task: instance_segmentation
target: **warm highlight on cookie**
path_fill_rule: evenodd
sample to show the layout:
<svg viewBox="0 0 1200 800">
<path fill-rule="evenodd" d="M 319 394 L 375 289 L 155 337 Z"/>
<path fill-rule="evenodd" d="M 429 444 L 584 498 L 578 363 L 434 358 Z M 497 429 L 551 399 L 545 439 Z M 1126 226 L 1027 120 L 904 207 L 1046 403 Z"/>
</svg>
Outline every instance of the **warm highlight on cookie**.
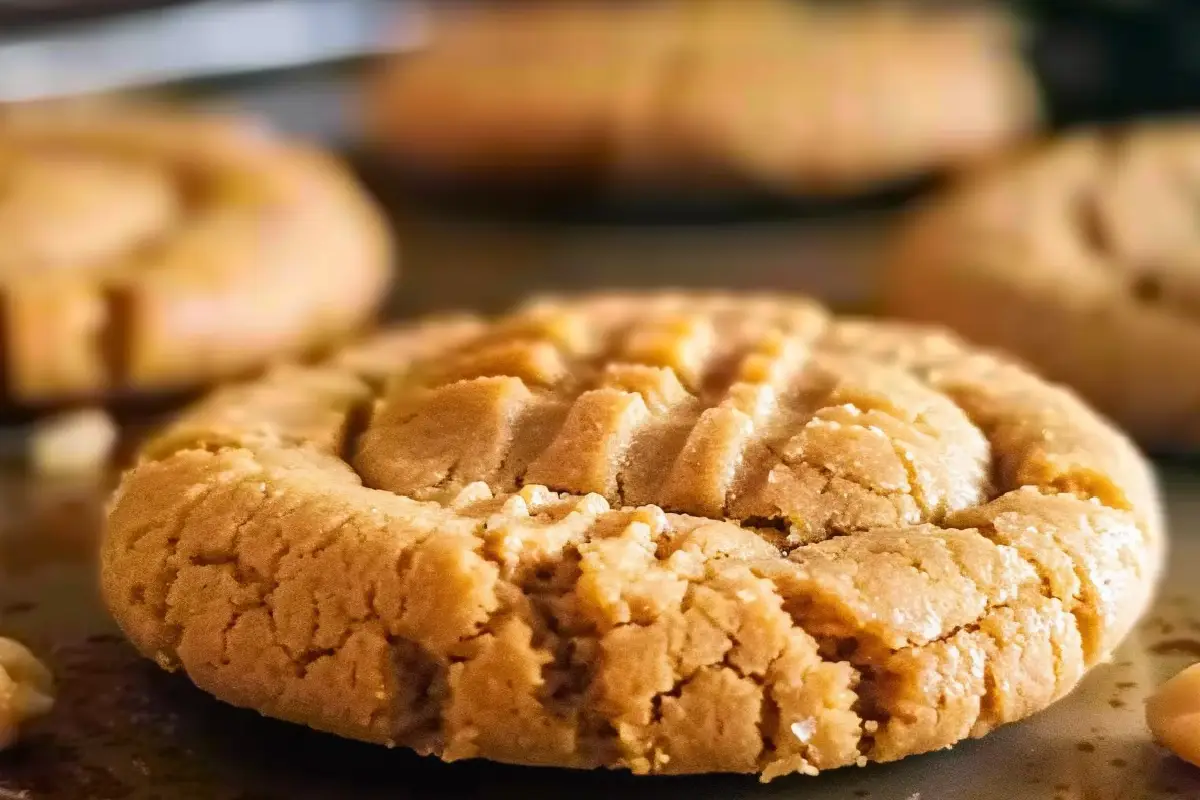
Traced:
<svg viewBox="0 0 1200 800">
<path fill-rule="evenodd" d="M 1196 224 L 1196 193 L 1200 188 L 1200 124 L 1180 122 L 1080 133 L 987 174 L 920 211 L 900 239 L 885 274 L 884 300 L 893 314 L 948 325 L 974 341 L 1010 350 L 1052 379 L 1065 382 L 1149 446 L 1162 450 L 1200 446 L 1200 373 L 1190 367 L 1200 347 L 1200 229 Z"/>
<path fill-rule="evenodd" d="M 371 314 L 386 288 L 392 267 L 386 232 L 375 209 L 340 165 L 314 150 L 284 142 L 245 121 L 141 107 L 19 108 L 0 113 L 0 395 L 8 403 L 38 404 L 75 398 L 186 387 L 247 372 L 271 360 L 331 344 L 353 331 Z"/>
<path fill-rule="evenodd" d="M 1162 528 L 1150 471 L 1130 443 L 1065 391 L 935 331 L 835 318 L 808 301 L 747 296 L 630 295 L 539 303 L 493 322 L 459 319 L 417 325 L 325 368 L 291 369 L 216 395 L 151 443 L 114 498 L 103 553 L 103 592 L 122 629 L 145 654 L 228 702 L 338 734 L 457 759 L 479 757 L 522 764 L 627 768 L 640 773 L 744 772 L 773 777 L 898 758 L 952 745 L 1049 706 L 1117 645 L 1146 603 L 1160 568 Z"/>
<path fill-rule="evenodd" d="M 997 17 L 952 11 L 913 13 L 894 4 L 827 4 L 774 0 L 668 0 L 621 4 L 569 0 L 555 3 L 511 3 L 436 17 L 429 48 L 397 58 L 384 68 L 367 96 L 367 127 L 376 145 L 416 170 L 480 179 L 594 178 L 729 187 L 748 183 L 798 195 L 855 191 L 979 157 L 1027 134 L 1038 122 L 1036 92 L 1018 57 L 1012 30 Z"/>
</svg>

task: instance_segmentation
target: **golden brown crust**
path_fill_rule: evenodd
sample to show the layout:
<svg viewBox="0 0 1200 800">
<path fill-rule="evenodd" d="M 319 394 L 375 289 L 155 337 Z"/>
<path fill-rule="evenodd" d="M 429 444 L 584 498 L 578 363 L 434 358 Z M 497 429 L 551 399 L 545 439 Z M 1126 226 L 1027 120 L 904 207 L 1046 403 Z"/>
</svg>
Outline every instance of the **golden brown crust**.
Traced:
<svg viewBox="0 0 1200 800">
<path fill-rule="evenodd" d="M 1052 379 L 1067 383 L 1147 445 L 1157 448 L 1188 448 L 1200 443 L 1200 374 L 1188 368 L 1200 346 L 1200 293 L 1193 197 L 1200 174 L 1200 130 L 1191 122 L 1079 133 L 990 172 L 920 210 L 902 235 L 885 270 L 884 302 L 892 314 L 949 325 L 971 340 L 1011 351 Z"/>
<path fill-rule="evenodd" d="M 0 362 L 8 402 L 41 403 L 82 396 L 184 387 L 244 373 L 268 362 L 330 344 L 356 329 L 371 314 L 386 288 L 391 268 L 390 244 L 377 212 L 340 166 L 318 152 L 283 142 L 241 120 L 180 114 L 150 107 L 20 108 L 0 115 Z"/>
<path fill-rule="evenodd" d="M 214 396 L 165 433 L 125 477 L 111 508 L 103 556 L 104 595 L 125 632 L 141 650 L 226 701 L 346 736 L 404 746 L 440 756 L 664 773 L 731 771 L 774 776 L 896 758 L 946 746 L 1037 711 L 1060 697 L 1118 644 L 1146 603 L 1160 567 L 1162 526 L 1152 474 L 1133 446 L 1069 394 L 1004 361 L 926 329 L 834 318 L 802 299 L 684 294 L 608 296 L 540 302 L 484 326 L 464 319 L 392 334 L 388 381 L 363 363 L 290 371 Z"/>
<path fill-rule="evenodd" d="M 536 177 L 559 173 L 666 181 L 757 182 L 784 192 L 810 193 L 850 191 L 972 159 L 1021 137 L 1035 125 L 1037 113 L 1031 80 L 1019 63 L 1009 27 L 991 16 L 953 12 L 915 15 L 892 4 L 850 10 L 774 0 L 656 0 L 629 5 L 585 2 L 519 4 L 454 15 L 434 27 L 433 45 L 422 53 L 400 57 L 382 70 L 367 100 L 368 128 L 378 145 L 418 168 L 475 177 Z"/>
</svg>

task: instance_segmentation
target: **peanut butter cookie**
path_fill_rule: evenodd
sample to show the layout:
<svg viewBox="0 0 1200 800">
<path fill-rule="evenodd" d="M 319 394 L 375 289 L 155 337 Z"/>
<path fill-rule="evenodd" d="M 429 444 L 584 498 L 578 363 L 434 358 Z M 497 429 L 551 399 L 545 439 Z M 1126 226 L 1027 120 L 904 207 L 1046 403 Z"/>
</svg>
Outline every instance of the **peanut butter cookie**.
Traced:
<svg viewBox="0 0 1200 800">
<path fill-rule="evenodd" d="M 914 13 L 888 3 L 850 9 L 778 0 L 660 0 L 646 3 L 607 4 L 583 2 L 510 4 L 445 17 L 426 52 L 400 57 L 384 68 L 368 95 L 368 127 L 378 145 L 418 169 L 476 177 L 506 179 L 564 174 L 666 182 L 757 183 L 778 191 L 807 194 L 858 190 L 976 157 L 1027 133 L 1038 117 L 1031 80 L 1018 63 L 1010 27 L 996 18 L 950 11 Z"/>
<path fill-rule="evenodd" d="M 1189 367 L 1200 348 L 1200 230 L 1195 223 L 1195 194 L 1200 188 L 1200 125 L 1180 122 L 1077 134 L 987 173 L 919 211 L 902 235 L 885 271 L 884 301 L 889 311 L 899 316 L 949 325 L 971 340 L 1009 350 L 1051 378 L 1068 384 L 1148 446 L 1158 449 L 1193 448 L 1200 443 L 1200 373 Z"/>
<path fill-rule="evenodd" d="M 239 119 L 194 116 L 148 107 L 25 108 L 0 112 L 0 396 L 7 402 L 33 405 L 75 398 L 186 387 L 247 372 L 273 359 L 325 346 L 349 334 L 370 315 L 386 288 L 391 268 L 388 242 L 380 216 L 340 166 L 314 150 L 283 142 Z"/>
<path fill-rule="evenodd" d="M 114 496 L 102 558 L 104 594 L 120 625 L 140 650 L 225 701 L 338 734 L 457 759 L 478 757 L 522 764 L 627 768 L 640 773 L 744 772 L 768 778 L 902 757 L 948 746 L 1047 707 L 1116 646 L 1144 607 L 1160 568 L 1162 527 L 1152 474 L 1131 444 L 1068 392 L 936 331 L 835 318 L 801 298 L 683 295 L 604 296 L 536 303 L 496 321 L 453 320 L 415 326 L 346 362 L 286 371 L 213 396 L 152 443 Z"/>
</svg>

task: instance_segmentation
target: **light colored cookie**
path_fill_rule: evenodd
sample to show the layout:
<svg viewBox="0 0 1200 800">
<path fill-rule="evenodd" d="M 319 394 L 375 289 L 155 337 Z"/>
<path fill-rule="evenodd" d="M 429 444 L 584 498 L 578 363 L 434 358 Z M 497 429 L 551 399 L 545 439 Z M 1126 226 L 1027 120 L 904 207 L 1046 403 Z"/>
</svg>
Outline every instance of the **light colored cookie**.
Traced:
<svg viewBox="0 0 1200 800">
<path fill-rule="evenodd" d="M 180 388 L 246 373 L 266 363 L 334 343 L 359 327 L 379 303 L 391 275 L 390 245 L 379 214 L 341 166 L 319 152 L 285 142 L 247 121 L 146 107 L 90 106 L 79 108 L 57 106 L 8 110 L 0 114 L 0 357 L 3 401 L 32 404 L 109 394 Z"/>
<path fill-rule="evenodd" d="M 787 193 L 849 192 L 975 158 L 1024 135 L 1036 123 L 1036 104 L 1030 78 L 1019 64 L 1010 27 L 980 13 L 913 12 L 885 2 L 849 10 L 778 0 L 669 0 L 615 5 L 579 1 L 507 5 L 451 15 L 433 29 L 432 45 L 423 53 L 401 56 L 384 67 L 368 93 L 367 126 L 377 144 L 417 169 L 474 177 L 529 178 L 581 175 L 660 182 L 758 183 Z"/>
<path fill-rule="evenodd" d="M 338 734 L 457 759 L 479 757 L 521 764 L 627 768 L 640 773 L 744 772 L 773 777 L 898 758 L 943 747 L 1036 712 L 1061 697 L 1118 644 L 1146 603 L 1161 566 L 1162 524 L 1151 472 L 1131 444 L 1068 392 L 940 333 L 896 325 L 835 319 L 805 299 L 668 293 L 540 302 L 488 324 L 449 321 L 391 334 L 383 365 L 291 369 L 212 397 L 152 443 L 113 498 L 102 556 L 103 592 L 122 629 L 142 652 L 227 702 Z"/>
<path fill-rule="evenodd" d="M 1069 384 L 1148 446 L 1165 450 L 1200 445 L 1200 373 L 1192 366 L 1200 349 L 1200 229 L 1196 224 L 1196 194 L 1200 189 L 1200 125 L 1163 122 L 1120 131 L 1079 133 L 989 172 L 919 211 L 901 236 L 885 270 L 884 301 L 889 312 L 908 318 L 947 324 L 971 340 L 1008 349 L 1052 379 Z"/>
</svg>

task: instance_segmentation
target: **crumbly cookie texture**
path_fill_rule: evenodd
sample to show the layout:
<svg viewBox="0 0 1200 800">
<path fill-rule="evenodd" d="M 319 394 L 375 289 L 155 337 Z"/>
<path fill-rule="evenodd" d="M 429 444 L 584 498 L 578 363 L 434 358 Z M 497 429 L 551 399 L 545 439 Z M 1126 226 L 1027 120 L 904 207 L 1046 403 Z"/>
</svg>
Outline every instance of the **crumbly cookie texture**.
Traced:
<svg viewBox="0 0 1200 800">
<path fill-rule="evenodd" d="M 51 673 L 26 647 L 11 639 L 0 637 L 0 751 L 16 742 L 21 726 L 31 720 L 49 713 L 54 703 L 54 685 Z"/>
<path fill-rule="evenodd" d="M 625 767 L 639 773 L 745 772 L 773 777 L 898 758 L 951 745 L 1049 706 L 1117 645 L 1147 601 L 1160 567 L 1162 530 L 1152 473 L 1129 442 L 1070 394 L 1013 365 L 925 329 L 836 318 L 803 299 L 692 294 L 634 294 L 539 302 L 493 322 L 447 320 L 394 333 L 376 353 L 385 363 L 364 364 L 363 354 L 321 368 L 291 369 L 211 397 L 151 444 L 114 496 L 102 556 L 104 594 L 125 632 L 144 653 L 228 702 L 339 734 L 457 759 L 478 757 L 524 764 Z"/>
<path fill-rule="evenodd" d="M 852 9 L 779 0 L 677 0 L 615 5 L 577 1 L 551 4 L 527 3 L 449 15 L 433 28 L 432 47 L 386 65 L 368 94 L 367 125 L 376 143 L 419 169 L 484 178 L 567 174 L 674 183 L 758 183 L 779 191 L 813 194 L 850 191 L 976 158 L 1028 133 L 1038 118 L 1032 82 L 1018 58 L 1011 27 L 995 16 L 963 12 L 913 13 L 891 3 Z"/>
<path fill-rule="evenodd" d="M 1200 236 L 1194 227 L 1195 193 L 1200 187 L 1200 125 L 1180 121 L 1080 133 L 997 167 L 918 211 L 900 237 L 886 267 L 883 300 L 890 313 L 911 319 L 949 325 L 971 340 L 1009 350 L 1052 379 L 1068 384 L 1145 444 L 1156 449 L 1194 448 L 1200 441 L 1200 374 L 1190 367 L 1200 349 Z"/>
<path fill-rule="evenodd" d="M 243 374 L 273 360 L 334 344 L 358 327 L 372 312 L 386 288 L 391 270 L 390 246 L 379 214 L 341 166 L 317 151 L 283 141 L 242 119 L 197 115 L 146 106 L 85 105 L 19 108 L 0 112 L 0 374 L 0 400 L 35 405 L 106 394 L 179 388 Z"/>
</svg>

